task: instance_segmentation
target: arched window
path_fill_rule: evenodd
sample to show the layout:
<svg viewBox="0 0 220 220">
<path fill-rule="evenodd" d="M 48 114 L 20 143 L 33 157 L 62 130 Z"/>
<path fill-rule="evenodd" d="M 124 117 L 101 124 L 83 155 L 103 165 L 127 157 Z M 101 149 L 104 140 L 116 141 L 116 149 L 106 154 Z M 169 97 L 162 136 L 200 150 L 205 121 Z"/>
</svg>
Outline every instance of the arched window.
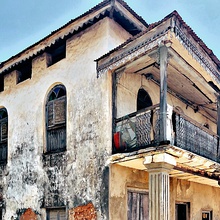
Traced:
<svg viewBox="0 0 220 220">
<path fill-rule="evenodd" d="M 142 88 L 140 88 L 138 92 L 137 99 L 137 111 L 148 107 L 152 106 L 152 101 L 148 93 Z"/>
<path fill-rule="evenodd" d="M 0 111 L 0 164 L 6 164 L 7 162 L 7 151 L 8 135 L 8 117 L 7 110 L 5 108 L 1 108 Z"/>
<path fill-rule="evenodd" d="M 47 141 L 46 152 L 49 153 L 65 151 L 66 149 L 66 90 L 64 86 L 62 85 L 57 85 L 50 91 L 47 98 L 46 107 L 46 135 Z"/>
</svg>

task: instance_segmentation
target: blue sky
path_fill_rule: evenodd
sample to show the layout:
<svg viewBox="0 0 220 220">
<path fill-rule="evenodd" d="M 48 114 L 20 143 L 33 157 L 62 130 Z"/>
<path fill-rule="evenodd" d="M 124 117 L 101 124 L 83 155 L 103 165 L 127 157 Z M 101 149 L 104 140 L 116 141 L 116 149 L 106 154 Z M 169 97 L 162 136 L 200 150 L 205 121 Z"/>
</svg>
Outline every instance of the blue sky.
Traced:
<svg viewBox="0 0 220 220">
<path fill-rule="evenodd" d="M 61 1 L 57 0 L 0 0 L 0 62 L 4 61 L 31 45 L 38 41 L 70 20 L 75 18 L 102 1 L 96 0 L 65 0 Z M 149 23 L 155 22 L 163 18 L 174 10 L 177 10 L 183 19 L 196 33 L 205 43 L 209 48 L 213 50 L 214 54 L 220 59 L 220 45 L 218 41 L 220 32 L 220 0 L 171 0 L 167 1 L 163 0 L 125 0 L 132 9 L 138 14 L 143 17 L 146 22 Z"/>
</svg>

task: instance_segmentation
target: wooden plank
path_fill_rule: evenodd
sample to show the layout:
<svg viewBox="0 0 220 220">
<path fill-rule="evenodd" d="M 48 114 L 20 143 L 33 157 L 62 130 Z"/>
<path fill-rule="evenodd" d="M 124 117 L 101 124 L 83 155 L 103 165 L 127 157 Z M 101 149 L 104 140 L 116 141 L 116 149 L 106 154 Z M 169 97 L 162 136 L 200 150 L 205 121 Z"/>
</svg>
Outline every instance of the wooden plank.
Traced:
<svg viewBox="0 0 220 220">
<path fill-rule="evenodd" d="M 160 142 L 166 141 L 167 137 L 167 97 L 167 64 L 168 50 L 166 46 L 161 46 L 159 49 L 160 70 L 160 117 Z"/>
</svg>

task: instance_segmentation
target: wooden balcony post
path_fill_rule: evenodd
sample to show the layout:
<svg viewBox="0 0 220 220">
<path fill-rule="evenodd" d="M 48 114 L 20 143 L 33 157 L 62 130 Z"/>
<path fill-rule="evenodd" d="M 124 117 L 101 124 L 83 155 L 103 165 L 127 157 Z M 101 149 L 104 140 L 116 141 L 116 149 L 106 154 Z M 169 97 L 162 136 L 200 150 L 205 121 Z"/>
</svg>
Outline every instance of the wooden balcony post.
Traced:
<svg viewBox="0 0 220 220">
<path fill-rule="evenodd" d="M 167 140 L 167 72 L 168 54 L 168 49 L 166 45 L 163 45 L 159 47 L 159 53 L 160 71 L 160 115 L 160 127 L 159 125 L 160 133 L 160 142 L 168 141 Z"/>
<path fill-rule="evenodd" d="M 217 135 L 220 136 L 220 94 L 217 98 Z"/>
</svg>

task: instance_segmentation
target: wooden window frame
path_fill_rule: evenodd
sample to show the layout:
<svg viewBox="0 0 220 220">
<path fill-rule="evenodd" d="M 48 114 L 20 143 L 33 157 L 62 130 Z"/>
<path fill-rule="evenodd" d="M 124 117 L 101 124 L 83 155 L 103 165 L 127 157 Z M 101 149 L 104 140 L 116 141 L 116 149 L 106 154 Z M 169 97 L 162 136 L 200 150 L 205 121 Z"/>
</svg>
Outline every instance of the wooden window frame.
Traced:
<svg viewBox="0 0 220 220">
<path fill-rule="evenodd" d="M 4 117 L 0 118 L 0 164 L 5 165 L 7 163 L 7 159 L 8 143 L 8 117 L 7 110 L 5 108 L 1 108 L 0 111 L 3 115 L 5 113 L 6 115 Z M 4 129 L 3 127 L 4 125 Z"/>
<path fill-rule="evenodd" d="M 206 214 L 209 214 L 209 219 L 207 220 L 212 220 L 213 216 L 212 214 L 212 210 L 202 210 L 201 215 L 203 216 L 201 218 L 202 220 L 206 218 L 203 217 L 206 217 L 202 215 Z"/>
<path fill-rule="evenodd" d="M 190 202 L 176 202 L 175 205 L 175 220 L 179 220 L 177 217 L 177 211 L 178 213 L 177 206 L 180 205 L 185 205 L 186 207 L 186 220 L 189 220 L 190 218 Z"/>
<path fill-rule="evenodd" d="M 126 202 L 127 206 L 127 220 L 129 220 L 129 215 L 128 217 L 129 213 L 128 215 L 129 211 L 129 206 L 128 202 L 129 198 L 129 193 L 134 193 L 143 194 L 148 196 L 148 217 L 149 215 L 149 191 L 144 189 L 132 188 L 128 187 L 130 188 L 127 188 L 127 198 L 126 196 L 127 200 L 126 198 L 127 204 Z"/>
<path fill-rule="evenodd" d="M 62 85 L 55 85 L 50 91 L 48 95 L 46 104 L 45 108 L 46 114 L 46 146 L 45 153 L 55 153 L 62 152 L 66 150 L 66 108 L 67 110 L 66 104 L 66 90 L 64 86 Z M 55 97 L 54 99 L 50 100 L 52 93 L 56 94 L 55 93 L 56 90 L 60 90 L 56 93 L 58 93 L 62 90 L 65 94 L 59 97 Z M 53 146 L 57 144 L 57 147 Z M 53 140 L 51 138 L 55 137 Z"/>
<path fill-rule="evenodd" d="M 65 212 L 65 217 L 61 218 L 59 217 L 63 217 L 59 215 L 60 216 L 56 216 L 59 218 L 56 219 L 53 218 L 52 220 L 66 220 L 67 218 L 66 208 L 64 207 L 58 207 L 56 208 L 47 208 L 46 211 L 46 220 L 51 220 L 51 216 L 51 212 L 55 212 L 58 211 L 56 212 L 62 211 L 62 213 Z"/>
</svg>

